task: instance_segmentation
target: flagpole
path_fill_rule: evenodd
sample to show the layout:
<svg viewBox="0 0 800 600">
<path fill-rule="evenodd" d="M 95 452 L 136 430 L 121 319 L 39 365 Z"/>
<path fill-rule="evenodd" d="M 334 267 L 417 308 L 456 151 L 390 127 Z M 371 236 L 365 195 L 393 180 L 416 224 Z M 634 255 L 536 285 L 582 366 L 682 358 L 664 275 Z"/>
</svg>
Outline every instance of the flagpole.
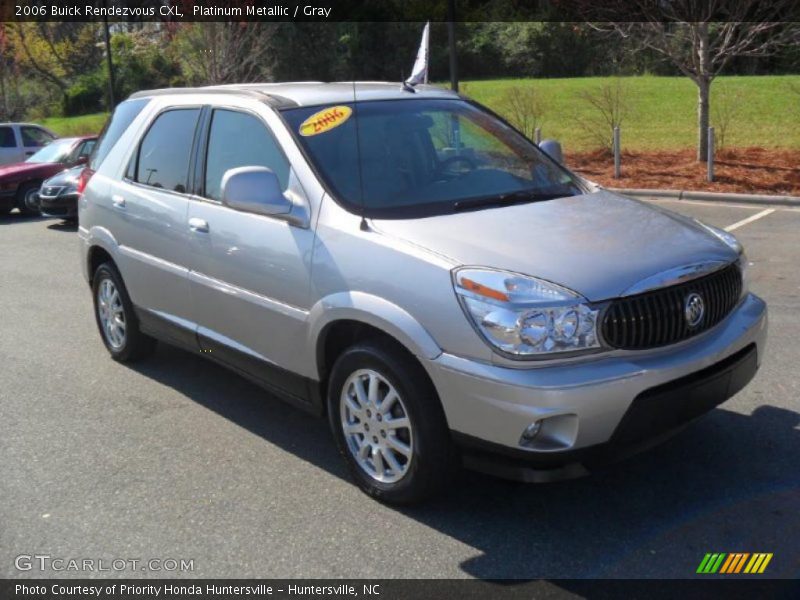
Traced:
<svg viewBox="0 0 800 600">
<path fill-rule="evenodd" d="M 448 0 L 448 24 L 449 62 L 451 86 L 452 91 L 459 92 L 459 87 L 457 69 L 456 46 L 456 38 L 455 27 L 456 15 L 455 0 Z"/>
</svg>

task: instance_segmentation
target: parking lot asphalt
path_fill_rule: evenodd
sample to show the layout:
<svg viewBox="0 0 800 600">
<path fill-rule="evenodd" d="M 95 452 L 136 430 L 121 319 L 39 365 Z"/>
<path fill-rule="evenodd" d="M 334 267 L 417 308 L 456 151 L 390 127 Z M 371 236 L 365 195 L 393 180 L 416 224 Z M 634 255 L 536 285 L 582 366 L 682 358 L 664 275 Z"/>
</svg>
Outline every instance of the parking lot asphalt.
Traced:
<svg viewBox="0 0 800 600">
<path fill-rule="evenodd" d="M 259 388 L 202 358 L 161 344 L 155 357 L 131 367 L 110 360 L 94 327 L 89 290 L 79 272 L 75 229 L 56 220 L 27 219 L 15 213 L 0 220 L 0 577 L 172 576 L 193 577 L 476 577 L 481 578 L 692 577 L 705 552 L 774 552 L 766 577 L 798 577 L 800 564 L 800 209 L 779 208 L 735 229 L 749 255 L 751 288 L 769 302 L 771 335 L 759 374 L 745 390 L 665 444 L 581 480 L 527 486 L 466 472 L 448 495 L 422 507 L 397 509 L 371 501 L 351 484 L 324 423 L 275 400 Z M 83 559 L 193 559 L 192 572 L 138 571 L 80 573 L 15 569 L 15 557 L 21 554 Z M 734 225 L 765 208 L 660 200 L 655 203 L 723 227 Z"/>
</svg>

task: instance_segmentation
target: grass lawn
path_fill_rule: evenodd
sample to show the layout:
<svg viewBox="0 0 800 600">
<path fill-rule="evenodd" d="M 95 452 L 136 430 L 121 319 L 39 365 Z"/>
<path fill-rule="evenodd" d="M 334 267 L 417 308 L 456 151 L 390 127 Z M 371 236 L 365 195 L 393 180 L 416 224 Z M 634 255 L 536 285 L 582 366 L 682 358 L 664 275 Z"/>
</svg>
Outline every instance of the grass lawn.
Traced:
<svg viewBox="0 0 800 600">
<path fill-rule="evenodd" d="M 800 90 L 800 76 L 790 76 L 741 76 L 719 77 L 712 85 L 712 126 L 714 126 L 714 99 L 724 96 L 735 106 L 727 134 L 726 147 L 755 146 L 800 149 L 800 93 L 791 91 L 791 85 Z M 696 87 L 687 77 L 622 77 L 625 100 L 630 107 L 621 127 L 622 147 L 627 150 L 663 150 L 695 147 L 696 143 L 696 117 L 697 95 Z M 588 115 L 588 104 L 578 96 L 580 91 L 599 87 L 612 78 L 571 78 L 567 79 L 531 79 L 467 81 L 463 91 L 469 96 L 503 114 L 503 95 L 511 88 L 533 86 L 540 93 L 545 109 L 542 126 L 542 137 L 559 139 L 567 152 L 590 150 L 597 146 L 575 123 L 575 115 Z"/>
<path fill-rule="evenodd" d="M 727 135 L 726 146 L 800 149 L 800 94 L 790 88 L 800 89 L 800 75 L 790 76 L 742 76 L 720 77 L 712 85 L 712 126 L 715 118 L 714 99 L 724 97 L 735 107 Z M 696 87 L 687 77 L 622 77 L 625 100 L 629 107 L 621 129 L 623 150 L 634 151 L 694 148 L 696 141 Z M 542 126 L 543 137 L 559 139 L 568 153 L 593 149 L 598 145 L 575 123 L 575 115 L 589 116 L 592 110 L 579 96 L 580 91 L 600 87 L 612 78 L 571 78 L 567 79 L 530 79 L 467 81 L 462 83 L 465 94 L 503 114 L 503 95 L 512 88 L 534 86 L 541 95 L 545 108 Z M 43 124 L 63 136 L 99 132 L 106 118 L 105 112 L 77 117 L 44 119 Z"/>
<path fill-rule="evenodd" d="M 65 137 L 87 134 L 99 133 L 107 118 L 108 113 L 98 113 L 73 117 L 55 117 L 44 119 L 40 123 L 60 136 Z"/>
</svg>

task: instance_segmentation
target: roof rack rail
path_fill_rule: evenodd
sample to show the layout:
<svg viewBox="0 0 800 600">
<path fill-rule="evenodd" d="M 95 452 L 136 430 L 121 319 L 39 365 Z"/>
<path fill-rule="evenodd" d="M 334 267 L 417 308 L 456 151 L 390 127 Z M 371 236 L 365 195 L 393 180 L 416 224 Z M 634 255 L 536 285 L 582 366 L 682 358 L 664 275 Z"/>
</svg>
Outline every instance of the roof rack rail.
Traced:
<svg viewBox="0 0 800 600">
<path fill-rule="evenodd" d="M 218 86 L 175 88 L 166 88 L 147 90 L 141 90 L 130 95 L 127 99 L 131 99 L 172 95 L 213 94 L 243 96 L 247 96 L 264 101 L 277 108 L 284 108 L 298 106 L 295 102 L 279 95 L 267 93 L 250 86 L 244 87 L 233 86 Z"/>
</svg>

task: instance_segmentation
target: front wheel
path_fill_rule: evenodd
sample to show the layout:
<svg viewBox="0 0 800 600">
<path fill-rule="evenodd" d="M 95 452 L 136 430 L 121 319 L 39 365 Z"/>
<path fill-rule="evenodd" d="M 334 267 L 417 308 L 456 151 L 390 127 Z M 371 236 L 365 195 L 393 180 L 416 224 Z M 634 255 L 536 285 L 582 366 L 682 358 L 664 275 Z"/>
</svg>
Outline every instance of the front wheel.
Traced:
<svg viewBox="0 0 800 600">
<path fill-rule="evenodd" d="M 145 357 L 155 350 L 155 340 L 140 331 L 132 303 L 119 273 L 113 263 L 103 263 L 96 271 L 93 278 L 94 311 L 97 325 L 104 343 L 113 359 L 122 362 L 134 361 Z"/>
<path fill-rule="evenodd" d="M 22 214 L 27 215 L 39 215 L 38 197 L 39 189 L 40 188 L 39 184 L 25 184 L 17 191 L 17 207 Z"/>
<path fill-rule="evenodd" d="M 359 487 L 370 496 L 389 503 L 408 504 L 421 501 L 443 491 L 458 469 L 458 463 L 442 408 L 435 390 L 421 366 L 410 356 L 390 342 L 371 340 L 352 346 L 340 356 L 332 369 L 328 393 L 328 412 L 330 425 L 338 447 Z"/>
</svg>

